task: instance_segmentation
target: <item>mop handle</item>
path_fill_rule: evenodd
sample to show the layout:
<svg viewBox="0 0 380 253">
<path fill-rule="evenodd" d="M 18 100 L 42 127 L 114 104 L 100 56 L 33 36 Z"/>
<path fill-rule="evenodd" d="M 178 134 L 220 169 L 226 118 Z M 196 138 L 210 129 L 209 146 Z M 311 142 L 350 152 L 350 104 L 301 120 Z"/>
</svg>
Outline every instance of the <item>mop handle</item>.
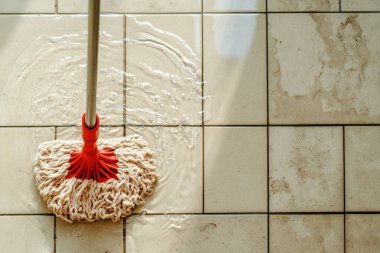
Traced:
<svg viewBox="0 0 380 253">
<path fill-rule="evenodd" d="M 97 82 L 98 54 L 99 28 L 100 2 L 100 0 L 89 0 L 88 21 L 88 37 L 87 60 L 87 87 L 86 110 L 85 123 L 88 128 L 93 128 L 96 124 L 96 104 Z"/>
</svg>

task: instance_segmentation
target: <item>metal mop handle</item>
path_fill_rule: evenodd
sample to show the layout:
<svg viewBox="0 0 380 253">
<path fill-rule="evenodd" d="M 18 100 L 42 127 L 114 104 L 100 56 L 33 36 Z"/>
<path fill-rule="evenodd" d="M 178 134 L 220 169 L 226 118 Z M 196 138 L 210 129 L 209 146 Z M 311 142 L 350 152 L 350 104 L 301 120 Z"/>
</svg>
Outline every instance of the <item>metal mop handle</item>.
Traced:
<svg viewBox="0 0 380 253">
<path fill-rule="evenodd" d="M 96 104 L 97 82 L 98 53 L 99 29 L 100 1 L 100 0 L 89 0 L 88 23 L 88 30 L 87 69 L 87 89 L 86 108 L 86 112 L 85 123 L 88 128 L 93 128 L 96 124 Z"/>
</svg>

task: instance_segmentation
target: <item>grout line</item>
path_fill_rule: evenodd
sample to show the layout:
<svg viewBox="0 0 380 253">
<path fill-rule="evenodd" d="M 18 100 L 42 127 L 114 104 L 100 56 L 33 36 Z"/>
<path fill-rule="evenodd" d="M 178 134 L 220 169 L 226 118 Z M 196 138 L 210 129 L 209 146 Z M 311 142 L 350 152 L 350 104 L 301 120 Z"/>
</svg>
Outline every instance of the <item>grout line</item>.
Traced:
<svg viewBox="0 0 380 253">
<path fill-rule="evenodd" d="M 268 58 L 269 53 L 268 34 L 268 0 L 266 0 L 266 12 L 265 16 L 266 40 L 266 44 L 265 42 L 266 48 L 266 107 L 267 113 L 266 132 L 267 148 L 266 146 L 267 152 L 267 252 L 271 251 L 270 250 L 270 215 L 269 217 L 270 209 L 270 190 L 269 185 L 270 181 L 269 160 L 269 150 L 270 152 L 269 145 L 269 77 L 268 62 L 269 56 Z"/>
<path fill-rule="evenodd" d="M 125 137 L 126 133 L 126 129 L 125 127 L 127 122 L 126 121 L 126 107 L 127 91 L 126 93 L 127 87 L 126 69 L 127 67 L 127 57 L 126 52 L 127 54 L 126 43 L 126 32 L 127 34 L 126 27 L 126 15 L 123 15 L 123 122 L 124 128 L 123 133 Z"/>
<path fill-rule="evenodd" d="M 339 0 L 339 12 L 342 12 L 341 4 L 341 0 Z"/>
<path fill-rule="evenodd" d="M 342 129 L 343 128 L 342 134 L 343 139 L 342 143 L 343 147 L 343 208 L 344 212 L 343 219 L 344 219 L 343 224 L 343 231 L 344 229 L 343 237 L 344 249 L 344 253 L 346 252 L 346 235 L 345 237 L 346 231 L 346 179 L 345 175 L 346 173 L 346 169 L 345 156 L 346 158 L 345 151 L 346 144 L 345 146 L 345 128 L 343 125 Z"/>
<path fill-rule="evenodd" d="M 201 107 L 202 111 L 201 116 L 202 114 L 202 213 L 205 213 L 205 126 L 204 121 L 205 123 L 204 116 L 205 118 L 204 103 L 204 51 L 204 17 L 203 0 L 201 2 L 202 6 L 201 7 L 201 60 L 202 58 L 201 67 L 201 96 L 202 100 L 201 101 L 202 103 Z"/>
<path fill-rule="evenodd" d="M 54 0 L 54 14 L 58 14 L 58 0 Z"/>
<path fill-rule="evenodd" d="M 124 253 L 128 252 L 126 250 L 126 218 L 123 218 L 123 251 Z"/>
<path fill-rule="evenodd" d="M 227 125 L 229 124 L 222 125 L 194 124 L 169 124 L 165 125 L 159 124 L 152 125 L 134 124 L 118 124 L 114 125 L 101 125 L 100 128 L 115 127 L 144 127 L 142 128 L 149 127 L 206 127 L 204 128 L 211 127 L 341 127 L 351 127 L 360 126 L 364 127 L 368 126 L 369 127 L 380 126 L 380 124 L 292 124 L 257 124 L 235 125 Z M 23 125 L 0 125 L 0 128 L 48 128 L 55 127 L 60 128 L 77 127 L 81 127 L 78 125 L 29 125 L 31 126 Z"/>
<path fill-rule="evenodd" d="M 102 16 L 125 15 L 197 15 L 202 14 L 225 15 L 229 15 L 242 14 L 240 15 L 249 14 L 299 14 L 322 13 L 330 14 L 349 13 L 371 13 L 380 14 L 380 11 L 344 11 L 340 10 L 338 11 L 271 11 L 267 12 L 261 11 L 239 11 L 235 12 L 231 11 L 219 12 L 164 12 L 152 12 L 148 13 L 140 12 L 105 12 L 101 13 Z M 88 13 L 80 13 L 76 12 L 68 13 L 70 12 L 65 13 L 61 13 L 57 11 L 57 13 L 53 12 L 45 12 L 37 13 L 39 12 L 31 13 L 13 12 L 9 13 L 3 12 L 5 13 L 0 13 L 0 16 L 5 15 L 23 15 L 28 16 L 32 15 L 39 16 L 48 15 L 53 16 L 58 15 L 62 15 L 75 16 L 73 15 L 84 16 Z M 58 5 L 57 8 L 58 11 Z"/>
<path fill-rule="evenodd" d="M 214 213 L 210 212 L 200 213 L 176 212 L 170 213 L 149 213 L 143 214 L 148 216 L 167 215 L 208 215 L 206 216 L 215 215 L 270 215 L 268 216 L 275 215 L 345 215 L 343 214 L 350 215 L 380 215 L 380 210 L 378 211 L 350 211 L 346 212 L 338 211 L 314 212 L 275 212 L 222 212 Z M 56 216 L 52 213 L 3 213 L 5 214 L 0 214 L 0 216 L 6 217 L 7 216 Z M 142 214 L 135 213 L 130 216 L 142 216 Z"/>
<path fill-rule="evenodd" d="M 54 230 L 53 237 L 54 239 L 53 252 L 56 253 L 56 247 L 57 249 L 56 245 L 57 239 L 56 230 L 56 226 L 57 220 L 55 219 L 57 219 L 55 215 L 54 217 Z"/>
<path fill-rule="evenodd" d="M 54 241 L 53 248 L 53 252 L 56 253 L 56 244 L 57 240 L 56 231 L 57 218 L 54 214 L 54 223 L 53 238 L 53 243 Z M 54 127 L 54 139 L 57 140 L 57 127 Z"/>
</svg>

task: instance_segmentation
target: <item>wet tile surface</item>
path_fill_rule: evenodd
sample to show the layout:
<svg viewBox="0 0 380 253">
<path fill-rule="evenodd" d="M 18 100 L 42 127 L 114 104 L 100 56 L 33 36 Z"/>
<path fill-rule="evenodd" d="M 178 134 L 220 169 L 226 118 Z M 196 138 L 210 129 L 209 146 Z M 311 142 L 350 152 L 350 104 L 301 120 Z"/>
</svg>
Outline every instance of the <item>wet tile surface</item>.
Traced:
<svg viewBox="0 0 380 253">
<path fill-rule="evenodd" d="M 380 9 L 380 2 L 376 0 L 341 0 L 342 10 L 343 11 L 379 11 Z"/>
<path fill-rule="evenodd" d="M 263 127 L 207 127 L 205 130 L 205 198 L 205 211 L 213 213 L 218 212 L 265 212 L 267 209 L 267 164 L 266 153 L 267 149 L 266 140 L 266 133 L 267 129 Z"/>
<path fill-rule="evenodd" d="M 350 14 L 293 14 L 269 15 L 269 90 L 269 100 L 270 122 L 278 124 L 315 124 L 338 123 L 380 123 L 380 87 L 378 86 L 380 61 L 378 42 L 380 38 L 377 28 L 380 24 L 380 14 Z"/>
<path fill-rule="evenodd" d="M 329 252 L 334 253 L 344 253 L 344 219 L 343 215 L 275 215 L 270 217 L 270 253 L 302 253 L 306 252 L 311 253 Z"/>
<path fill-rule="evenodd" d="M 114 0 L 109 0 L 105 1 L 101 1 L 101 12 L 122 13 L 156 13 L 197 12 L 201 12 L 201 0 L 178 0 L 174 1 L 168 0 L 162 0 L 158 1 L 152 0 L 130 0 L 126 1 Z M 76 0 L 58 0 L 58 11 L 64 13 L 82 13 L 87 12 L 87 7 L 88 3 L 86 1 Z"/>
<path fill-rule="evenodd" d="M 202 91 L 201 86 L 201 15 L 166 15 L 142 16 L 128 15 L 126 22 L 126 28 L 127 44 L 126 48 L 127 70 L 127 96 L 126 100 L 127 114 L 126 122 L 130 124 L 161 125 L 159 124 L 171 125 L 176 124 L 197 125 L 201 124 L 202 101 L 201 96 Z"/>
<path fill-rule="evenodd" d="M 133 219 L 127 220 L 126 245 L 131 252 L 151 253 L 160 252 L 165 252 L 169 253 L 176 252 L 182 252 L 186 253 L 195 252 L 208 252 L 212 253 L 237 252 L 243 252 L 262 253 L 267 252 L 266 237 L 267 221 L 265 215 L 223 216 L 184 215 L 182 216 L 150 216 L 134 217 Z"/>
<path fill-rule="evenodd" d="M 271 127 L 269 132 L 270 146 L 269 160 L 270 188 L 270 211 L 275 212 L 285 211 L 292 212 L 312 212 L 343 211 L 343 148 L 342 127 Z"/>
<path fill-rule="evenodd" d="M 51 253 L 54 249 L 54 217 L 50 216 L 35 216 L 0 216 L 0 235 L 1 252 L 23 253 L 27 252 L 34 253 Z"/>
<path fill-rule="evenodd" d="M 123 222 L 114 223 L 110 221 L 105 221 L 93 223 L 80 223 L 70 224 L 58 218 L 57 219 L 56 237 L 57 235 L 56 246 L 56 253 L 80 253 L 85 252 L 102 253 L 106 252 L 111 253 L 123 253 Z"/>
<path fill-rule="evenodd" d="M 0 53 L 0 78 L 3 80 L 0 85 L 0 125 L 64 125 L 80 123 L 81 117 L 85 110 L 86 68 L 86 53 L 87 37 L 85 33 L 87 25 L 86 17 L 78 15 L 74 16 L 46 16 L 28 15 L 24 16 L 4 15 L 0 17 L 0 33 L 9 35 L 1 38 L 0 42 L 2 46 Z M 99 58 L 98 113 L 103 124 L 123 124 L 122 111 L 123 96 L 122 87 L 122 77 L 118 70 L 123 69 L 122 41 L 123 31 L 123 18 L 119 16 L 102 17 L 101 24 L 101 42 Z"/>
<path fill-rule="evenodd" d="M 379 229 L 380 225 L 380 214 L 370 214 L 366 215 L 362 214 L 355 214 L 351 215 L 346 215 L 346 253 L 355 253 L 360 252 L 373 253 L 380 252 L 380 233 Z"/>
<path fill-rule="evenodd" d="M 145 205 L 138 209 L 136 213 L 140 212 L 157 213 L 202 213 L 202 184 L 203 180 L 202 165 L 202 129 L 199 127 L 184 127 L 180 128 L 168 127 L 151 127 L 143 128 L 137 127 L 133 128 L 129 127 L 126 132 L 127 135 L 134 134 L 139 134 L 149 143 L 149 147 L 154 151 L 154 157 L 157 163 L 157 171 L 159 178 L 155 191 L 152 197 L 148 198 Z"/>
<path fill-rule="evenodd" d="M 204 75 L 205 85 L 204 92 L 206 96 L 205 101 L 205 124 L 212 125 L 219 124 L 223 125 L 256 124 L 266 124 L 266 60 L 265 29 L 265 16 L 255 14 L 216 15 L 204 15 Z"/>
<path fill-rule="evenodd" d="M 37 191 L 34 181 L 33 170 L 33 165 L 32 161 L 36 153 L 38 145 L 42 142 L 47 141 L 54 140 L 54 128 L 0 128 L 0 157 L 1 165 L 0 170 L 5 177 L 0 177 L 0 213 L 5 214 L 10 214 L 14 213 L 19 214 L 47 213 L 51 212 L 45 206 Z"/>
<path fill-rule="evenodd" d="M 238 1 L 224 0 L 203 0 L 203 11 L 206 12 L 231 12 L 260 11 L 265 11 L 265 4 L 266 6 L 265 0 L 242 0 Z"/>
<path fill-rule="evenodd" d="M 347 127 L 345 132 L 346 138 L 346 161 L 345 165 L 346 179 L 346 211 L 380 211 L 380 158 L 380 128 L 368 126 L 369 127 Z"/>
<path fill-rule="evenodd" d="M 294 12 L 301 11 L 339 11 L 339 0 L 268 0 L 268 10 L 271 11 L 280 11 L 278 12 L 285 11 L 296 11 Z"/>
<path fill-rule="evenodd" d="M 54 0 L 14 0 L 10 1 L 1 1 L 0 4 L 0 13 L 54 13 Z"/>
</svg>

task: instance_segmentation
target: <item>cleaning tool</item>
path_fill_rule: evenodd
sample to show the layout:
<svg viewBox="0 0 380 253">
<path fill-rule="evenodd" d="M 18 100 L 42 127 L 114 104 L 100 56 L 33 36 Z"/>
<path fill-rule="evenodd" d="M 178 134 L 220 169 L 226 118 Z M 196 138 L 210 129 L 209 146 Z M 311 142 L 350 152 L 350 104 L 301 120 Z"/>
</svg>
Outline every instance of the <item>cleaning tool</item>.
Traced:
<svg viewBox="0 0 380 253">
<path fill-rule="evenodd" d="M 152 194 L 158 177 L 155 171 L 155 162 L 152 151 L 148 148 L 148 144 L 140 135 L 131 135 L 127 137 L 106 140 L 98 139 L 100 122 L 96 110 L 96 93 L 98 54 L 99 18 L 100 0 L 89 0 L 88 33 L 87 84 L 86 112 L 82 118 L 82 133 L 83 141 L 63 141 L 57 140 L 40 144 L 37 153 L 33 162 L 35 179 L 38 191 L 51 211 L 59 217 L 69 222 L 82 220 L 93 221 L 108 219 L 116 221 L 131 214 L 134 208 L 143 204 L 146 197 Z"/>
</svg>

